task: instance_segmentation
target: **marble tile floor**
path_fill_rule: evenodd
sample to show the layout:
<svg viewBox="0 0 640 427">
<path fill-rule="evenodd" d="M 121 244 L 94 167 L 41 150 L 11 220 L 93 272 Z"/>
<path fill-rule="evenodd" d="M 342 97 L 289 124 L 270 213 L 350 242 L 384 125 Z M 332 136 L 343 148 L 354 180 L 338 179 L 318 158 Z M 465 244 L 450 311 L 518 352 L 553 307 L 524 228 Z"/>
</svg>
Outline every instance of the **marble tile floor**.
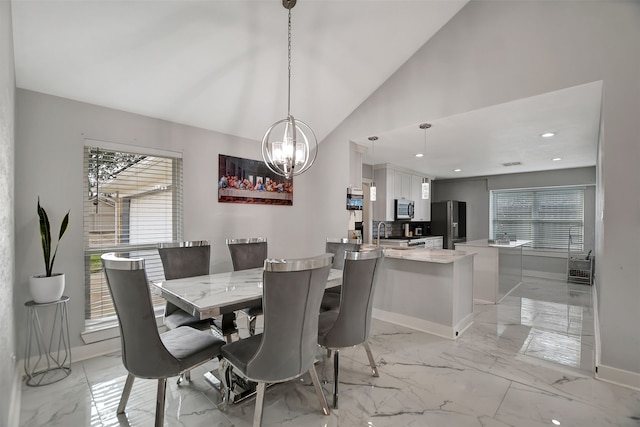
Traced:
<svg viewBox="0 0 640 427">
<path fill-rule="evenodd" d="M 374 321 L 370 343 L 380 371 L 380 378 L 371 377 L 365 352 L 361 347 L 341 351 L 340 406 L 328 416 L 323 416 L 309 376 L 268 388 L 266 396 L 263 422 L 264 426 L 365 426 L 376 427 L 421 426 L 490 427 L 523 426 L 640 426 L 640 392 L 593 379 L 594 354 L 593 313 L 590 286 L 528 278 L 498 305 L 475 305 L 475 323 L 456 342 L 380 321 Z M 23 387 L 20 426 L 153 426 L 156 381 L 136 379 L 126 414 L 118 417 L 116 410 L 126 375 L 118 352 L 73 364 L 73 373 L 63 381 L 40 388 Z M 178 388 L 174 379 L 167 382 L 165 426 L 251 426 L 255 400 L 249 399 L 222 412 L 218 409 L 219 395 L 203 380 L 202 373 L 217 366 L 217 362 L 211 362 L 192 371 L 193 382 Z M 320 378 L 329 379 L 324 387 L 327 398 L 331 403 L 332 363 L 320 351 L 317 366 Z M 239 318 L 239 326 L 245 325 L 245 319 Z"/>
</svg>

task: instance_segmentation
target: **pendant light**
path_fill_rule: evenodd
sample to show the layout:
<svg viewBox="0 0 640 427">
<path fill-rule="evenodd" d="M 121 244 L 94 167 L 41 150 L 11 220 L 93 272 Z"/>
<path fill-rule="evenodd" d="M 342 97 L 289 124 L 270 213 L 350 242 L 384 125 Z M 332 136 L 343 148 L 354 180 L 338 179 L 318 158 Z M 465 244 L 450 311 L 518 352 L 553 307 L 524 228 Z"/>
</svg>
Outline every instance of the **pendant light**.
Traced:
<svg viewBox="0 0 640 427">
<path fill-rule="evenodd" d="M 374 171 L 375 163 L 375 157 L 374 142 L 379 139 L 378 138 L 377 136 L 372 136 L 368 138 L 371 142 L 372 148 L 372 173 L 374 179 L 375 177 L 375 169 Z M 370 201 L 376 201 L 376 191 L 375 180 L 373 180 L 370 189 Z"/>
<path fill-rule="evenodd" d="M 312 129 L 305 123 L 294 118 L 291 114 L 291 30 L 291 9 L 296 5 L 296 0 L 282 0 L 283 7 L 288 9 L 288 93 L 287 118 L 278 121 L 269 127 L 262 140 L 262 154 L 264 162 L 271 171 L 278 175 L 289 179 L 308 170 L 314 162 L 317 155 L 317 139 Z"/>
<path fill-rule="evenodd" d="M 421 187 L 421 196 L 423 200 L 428 200 L 430 197 L 430 181 L 428 177 L 423 177 Z M 427 131 L 432 125 L 428 123 L 423 123 L 418 126 L 424 130 L 424 155 L 427 151 Z M 423 156 L 418 156 L 421 157 Z"/>
</svg>

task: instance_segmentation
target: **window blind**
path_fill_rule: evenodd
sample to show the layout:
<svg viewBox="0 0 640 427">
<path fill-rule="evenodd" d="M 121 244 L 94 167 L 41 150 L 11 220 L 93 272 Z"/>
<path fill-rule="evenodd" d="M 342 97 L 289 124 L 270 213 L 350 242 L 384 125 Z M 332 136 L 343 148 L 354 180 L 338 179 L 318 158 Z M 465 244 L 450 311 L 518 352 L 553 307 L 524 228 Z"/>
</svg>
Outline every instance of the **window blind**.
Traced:
<svg viewBox="0 0 640 427">
<path fill-rule="evenodd" d="M 182 240 L 182 159 L 169 156 L 149 155 L 142 153 L 119 151 L 107 148 L 84 146 L 84 205 L 83 210 L 84 226 L 85 298 L 85 320 L 90 324 L 114 318 L 115 312 L 103 272 L 100 256 L 108 252 L 118 252 L 130 257 L 144 257 L 148 281 L 164 280 L 164 272 L 156 247 L 158 243 Z M 153 298 L 154 305 L 161 305 L 165 301 L 158 297 Z"/>
<path fill-rule="evenodd" d="M 491 191 L 491 216 L 490 233 L 493 238 L 499 238 L 505 235 L 532 241 L 527 247 L 544 250 L 568 250 L 570 232 L 572 237 L 572 250 L 584 250 L 584 188 L 558 188 L 556 189 L 498 190 Z"/>
</svg>

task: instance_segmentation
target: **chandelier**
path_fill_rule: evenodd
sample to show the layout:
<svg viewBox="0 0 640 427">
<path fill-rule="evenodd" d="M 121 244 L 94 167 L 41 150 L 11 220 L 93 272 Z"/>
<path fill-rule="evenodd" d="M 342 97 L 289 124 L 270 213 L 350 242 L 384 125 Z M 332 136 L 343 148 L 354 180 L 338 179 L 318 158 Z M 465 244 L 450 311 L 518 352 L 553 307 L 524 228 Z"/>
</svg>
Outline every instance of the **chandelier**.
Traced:
<svg viewBox="0 0 640 427">
<path fill-rule="evenodd" d="M 284 8 L 288 9 L 288 90 L 287 117 L 276 122 L 268 128 L 262 140 L 262 154 L 264 162 L 271 171 L 290 180 L 293 176 L 302 174 L 311 167 L 317 155 L 317 139 L 312 129 L 305 123 L 294 118 L 291 114 L 291 46 L 291 9 L 296 5 L 296 0 L 282 0 Z"/>
</svg>

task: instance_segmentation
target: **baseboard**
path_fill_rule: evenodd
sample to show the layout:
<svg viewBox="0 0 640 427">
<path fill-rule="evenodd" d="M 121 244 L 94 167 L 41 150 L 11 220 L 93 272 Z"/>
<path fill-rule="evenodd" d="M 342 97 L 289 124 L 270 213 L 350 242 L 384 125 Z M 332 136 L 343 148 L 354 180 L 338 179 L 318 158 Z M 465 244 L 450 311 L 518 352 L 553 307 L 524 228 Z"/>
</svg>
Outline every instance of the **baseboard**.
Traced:
<svg viewBox="0 0 640 427">
<path fill-rule="evenodd" d="M 121 341 L 119 337 L 71 348 L 71 363 L 73 363 L 85 360 L 112 353 L 121 349 Z M 25 376 L 24 371 L 25 359 L 20 359 L 18 363 L 17 372 L 21 373 L 20 380 L 24 379 Z M 36 363 L 38 356 L 35 356 L 31 358 L 32 365 Z"/>
<path fill-rule="evenodd" d="M 9 409 L 7 423 L 7 427 L 18 427 L 20 423 L 20 418 L 22 395 L 22 377 L 20 374 L 24 370 L 20 370 L 19 363 L 16 362 L 13 379 L 9 387 L 3 387 L 4 391 L 8 389 L 9 394 L 8 398 L 9 402 Z"/>
<path fill-rule="evenodd" d="M 640 391 L 640 373 L 633 372 L 611 367 L 603 365 L 598 365 L 597 369 L 596 378 L 600 380 L 618 385 Z"/>
<path fill-rule="evenodd" d="M 467 316 L 454 327 L 448 326 L 409 316 L 373 308 L 372 316 L 377 319 L 423 332 L 449 339 L 456 339 L 467 329 L 473 324 L 473 313 Z"/>
<path fill-rule="evenodd" d="M 595 358 L 594 362 L 596 367 L 598 367 L 600 363 L 601 347 L 599 320 L 598 297 L 596 280 L 594 278 L 594 283 L 592 287 L 592 299 L 593 303 L 592 310 L 593 310 L 594 322 L 595 354 Z"/>
<path fill-rule="evenodd" d="M 72 361 L 75 362 L 85 360 L 112 353 L 121 349 L 121 339 L 119 337 L 101 341 L 72 348 L 71 351 L 73 357 Z"/>
<path fill-rule="evenodd" d="M 601 348 L 600 329 L 599 325 L 597 289 L 597 280 L 595 280 L 592 289 L 593 303 L 594 323 L 595 345 L 595 357 L 596 371 L 595 378 L 600 380 L 618 385 L 640 391 L 640 373 L 632 372 L 600 364 Z"/>
</svg>

